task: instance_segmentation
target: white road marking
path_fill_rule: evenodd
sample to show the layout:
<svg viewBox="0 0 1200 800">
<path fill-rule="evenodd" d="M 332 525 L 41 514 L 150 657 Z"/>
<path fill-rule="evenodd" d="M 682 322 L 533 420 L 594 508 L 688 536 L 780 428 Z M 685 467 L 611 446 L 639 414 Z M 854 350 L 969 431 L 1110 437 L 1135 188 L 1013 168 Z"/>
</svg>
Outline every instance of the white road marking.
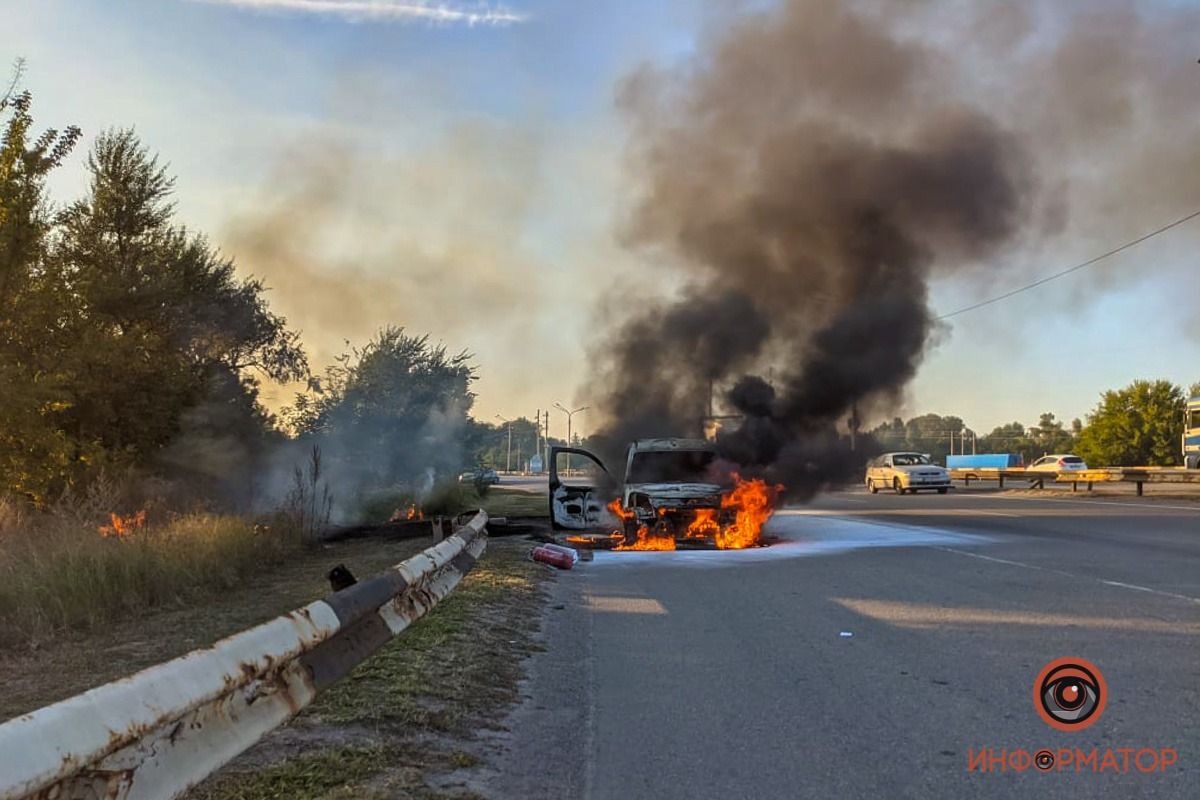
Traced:
<svg viewBox="0 0 1200 800">
<path fill-rule="evenodd" d="M 994 557 L 948 547 L 934 546 L 937 550 L 1003 564 L 1060 575 L 1072 578 L 1099 582 L 1106 585 L 1169 597 L 1195 603 L 1200 604 L 1200 598 L 1155 589 L 1132 584 L 1092 577 L 1041 566 Z"/>
</svg>

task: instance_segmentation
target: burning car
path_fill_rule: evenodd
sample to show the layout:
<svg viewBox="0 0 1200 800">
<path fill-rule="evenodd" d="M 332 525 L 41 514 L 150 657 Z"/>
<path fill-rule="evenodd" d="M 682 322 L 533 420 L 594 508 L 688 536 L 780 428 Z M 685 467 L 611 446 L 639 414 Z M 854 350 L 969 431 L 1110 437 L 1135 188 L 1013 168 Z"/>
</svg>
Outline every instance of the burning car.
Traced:
<svg viewBox="0 0 1200 800">
<path fill-rule="evenodd" d="M 762 525 L 768 520 L 782 487 L 770 487 L 762 479 L 743 480 L 735 473 L 727 471 L 723 477 L 716 468 L 717 454 L 712 443 L 701 439 L 660 438 L 635 440 L 627 450 L 624 480 L 618 495 L 606 504 L 598 486 L 564 483 L 559 474 L 557 454 L 580 455 L 594 463 L 598 477 L 611 479 L 610 474 L 596 455 L 576 448 L 553 448 L 550 463 L 550 511 L 554 528 L 581 530 L 607 529 L 609 542 L 615 549 L 673 550 L 680 546 L 738 549 L 759 544 Z"/>
</svg>

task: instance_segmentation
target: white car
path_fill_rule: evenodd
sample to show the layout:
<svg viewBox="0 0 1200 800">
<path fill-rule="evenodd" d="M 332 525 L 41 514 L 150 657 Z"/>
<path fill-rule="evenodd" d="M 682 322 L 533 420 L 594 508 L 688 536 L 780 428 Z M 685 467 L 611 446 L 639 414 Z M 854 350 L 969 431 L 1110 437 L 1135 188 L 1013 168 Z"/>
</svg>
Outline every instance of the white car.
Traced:
<svg viewBox="0 0 1200 800">
<path fill-rule="evenodd" d="M 1036 460 L 1027 467 L 1026 471 L 1047 472 L 1061 472 L 1085 470 L 1089 468 L 1082 458 L 1069 454 L 1055 454 L 1053 455 L 1046 455 Z"/>
<path fill-rule="evenodd" d="M 865 482 L 866 486 L 873 494 L 884 488 L 891 488 L 898 494 L 915 493 L 921 490 L 935 490 L 945 495 L 951 487 L 949 472 L 944 468 L 933 464 L 927 455 L 911 452 L 885 453 L 870 462 L 867 469 Z"/>
</svg>

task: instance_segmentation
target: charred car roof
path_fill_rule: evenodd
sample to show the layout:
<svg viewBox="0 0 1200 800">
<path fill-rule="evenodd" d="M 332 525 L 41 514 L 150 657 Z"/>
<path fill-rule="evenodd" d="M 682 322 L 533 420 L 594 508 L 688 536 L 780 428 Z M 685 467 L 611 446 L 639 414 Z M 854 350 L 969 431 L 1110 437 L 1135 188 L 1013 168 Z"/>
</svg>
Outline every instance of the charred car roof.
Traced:
<svg viewBox="0 0 1200 800">
<path fill-rule="evenodd" d="M 701 451 L 716 451 L 713 443 L 704 439 L 670 438 L 635 439 L 631 446 L 635 452 Z"/>
</svg>

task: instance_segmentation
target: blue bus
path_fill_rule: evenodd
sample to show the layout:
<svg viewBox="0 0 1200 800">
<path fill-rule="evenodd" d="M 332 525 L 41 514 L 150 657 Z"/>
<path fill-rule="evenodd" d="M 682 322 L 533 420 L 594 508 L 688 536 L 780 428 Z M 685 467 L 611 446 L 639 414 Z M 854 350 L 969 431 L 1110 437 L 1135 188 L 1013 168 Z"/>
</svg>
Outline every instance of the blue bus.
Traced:
<svg viewBox="0 0 1200 800">
<path fill-rule="evenodd" d="M 1182 440 L 1182 447 L 1185 467 L 1192 469 L 1200 468 L 1200 396 L 1196 396 L 1188 400 L 1186 407 L 1184 429 Z"/>
</svg>

